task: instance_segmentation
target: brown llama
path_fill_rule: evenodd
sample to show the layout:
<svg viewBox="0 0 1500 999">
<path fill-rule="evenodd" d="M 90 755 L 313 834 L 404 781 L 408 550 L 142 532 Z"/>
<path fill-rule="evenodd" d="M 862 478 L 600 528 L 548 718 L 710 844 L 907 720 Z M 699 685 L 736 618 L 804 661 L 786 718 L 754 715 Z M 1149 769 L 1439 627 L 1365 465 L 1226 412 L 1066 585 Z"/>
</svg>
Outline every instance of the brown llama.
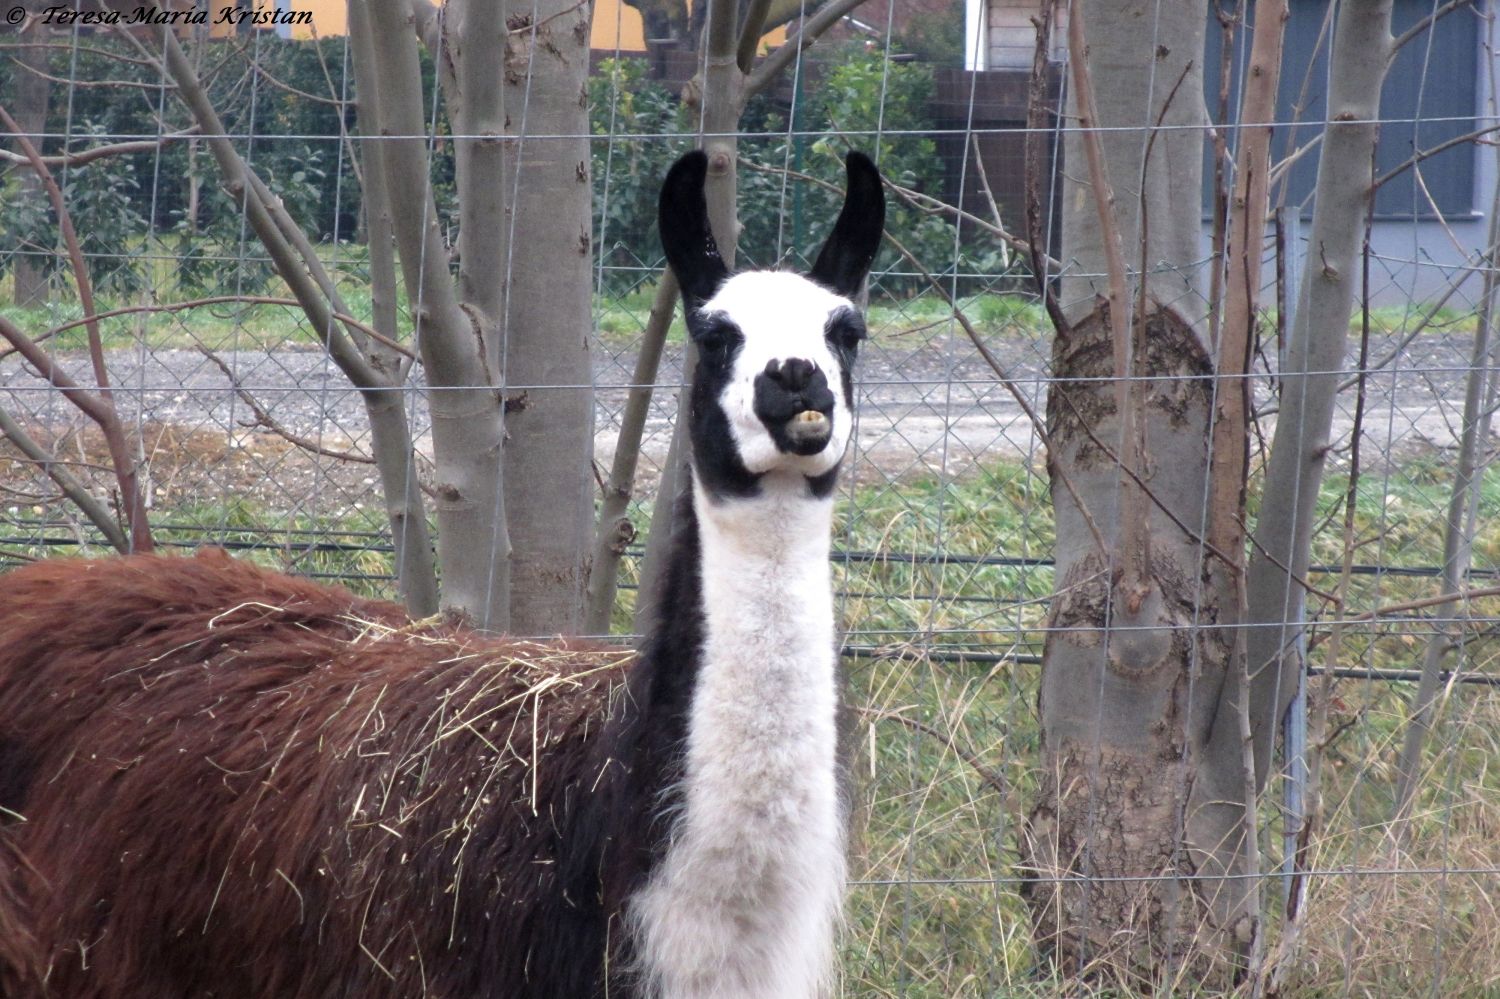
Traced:
<svg viewBox="0 0 1500 999">
<path fill-rule="evenodd" d="M 43 561 L 0 576 L 0 997 L 7 999 L 471 999 L 810 999 L 827 991 L 844 876 L 843 816 L 837 789 L 835 644 L 829 551 L 833 486 L 851 432 L 851 372 L 864 323 L 852 302 L 877 249 L 884 213 L 879 176 L 868 158 L 850 154 L 846 204 L 809 277 L 777 272 L 728 273 L 712 243 L 703 194 L 707 158 L 695 152 L 670 170 L 661 197 L 662 242 L 680 282 L 700 361 L 690 388 L 691 487 L 682 498 L 654 626 L 637 652 L 582 639 L 533 642 L 481 634 L 454 620 L 411 622 L 399 608 L 204 551 L 197 556 Z"/>
</svg>

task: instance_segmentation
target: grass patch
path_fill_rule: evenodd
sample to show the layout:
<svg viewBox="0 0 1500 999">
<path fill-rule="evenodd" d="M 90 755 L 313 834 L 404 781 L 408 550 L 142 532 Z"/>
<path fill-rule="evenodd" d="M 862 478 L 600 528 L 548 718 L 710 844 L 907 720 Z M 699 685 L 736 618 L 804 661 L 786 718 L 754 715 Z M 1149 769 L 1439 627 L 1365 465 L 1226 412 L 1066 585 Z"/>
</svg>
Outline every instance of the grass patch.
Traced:
<svg viewBox="0 0 1500 999">
<path fill-rule="evenodd" d="M 100 321 L 104 349 L 206 349 L 216 351 L 315 348 L 319 342 L 302 311 L 294 306 L 245 303 L 206 305 L 174 313 L 132 313 Z M 617 352 L 635 348 L 646 328 L 656 287 L 652 281 L 627 292 L 595 295 L 593 312 L 597 342 L 606 349 Z M 962 307 L 981 330 L 999 335 L 1042 336 L 1050 330 L 1042 309 L 1027 297 L 1012 295 L 979 295 L 963 300 Z M 871 334 L 882 337 L 918 331 L 949 321 L 951 310 L 941 298 L 929 295 L 900 301 L 876 300 L 868 311 Z M 83 318 L 83 309 L 69 293 L 41 306 L 0 305 L 0 315 L 36 337 Z M 325 260 L 354 319 L 369 323 L 372 313 L 371 296 L 361 260 Z M 230 294 L 226 291 L 183 289 L 172 293 L 131 298 L 96 293 L 98 312 Z M 87 350 L 87 330 L 80 324 L 51 337 L 51 348 L 62 353 Z M 678 309 L 668 330 L 668 344 L 682 344 L 686 331 Z M 397 298 L 401 329 L 410 329 L 404 293 Z M 265 297 L 286 298 L 290 294 L 282 287 L 265 291 Z M 151 287 L 175 288 L 175 282 L 166 281 Z"/>
</svg>

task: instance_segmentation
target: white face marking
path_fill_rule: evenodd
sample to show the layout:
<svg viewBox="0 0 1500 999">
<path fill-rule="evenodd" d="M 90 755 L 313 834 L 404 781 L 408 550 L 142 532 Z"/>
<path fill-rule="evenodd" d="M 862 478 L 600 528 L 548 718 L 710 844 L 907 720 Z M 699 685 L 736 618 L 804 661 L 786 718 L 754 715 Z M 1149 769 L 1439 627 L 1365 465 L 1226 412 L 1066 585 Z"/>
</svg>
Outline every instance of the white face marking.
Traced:
<svg viewBox="0 0 1500 999">
<path fill-rule="evenodd" d="M 851 433 L 851 416 L 842 392 L 842 366 L 825 339 L 827 318 L 837 310 L 855 308 L 849 300 L 828 291 L 795 273 L 761 271 L 741 273 L 728 280 L 702 308 L 703 313 L 722 313 L 743 332 L 744 341 L 719 400 L 728 421 L 741 462 L 750 473 L 759 474 L 778 469 L 793 470 L 814 477 L 832 469 L 844 455 Z M 823 373 L 835 397 L 831 439 L 821 451 L 811 455 L 795 455 L 780 450 L 754 409 L 755 380 L 773 359 L 783 362 L 794 359 L 808 360 Z"/>
</svg>

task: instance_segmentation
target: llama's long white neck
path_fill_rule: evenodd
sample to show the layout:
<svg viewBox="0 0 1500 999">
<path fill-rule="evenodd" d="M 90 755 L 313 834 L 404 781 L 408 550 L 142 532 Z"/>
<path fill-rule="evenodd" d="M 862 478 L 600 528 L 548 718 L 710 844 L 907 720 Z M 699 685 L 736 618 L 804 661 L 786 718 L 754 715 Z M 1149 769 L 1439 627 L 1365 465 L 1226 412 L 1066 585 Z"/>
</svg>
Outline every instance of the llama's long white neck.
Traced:
<svg viewBox="0 0 1500 999">
<path fill-rule="evenodd" d="M 829 555 L 832 500 L 811 498 L 801 475 L 765 475 L 760 496 L 717 503 L 699 493 L 694 503 L 700 533 L 704 643 L 691 709 L 677 830 L 661 862 L 633 908 L 642 968 L 662 999 L 805 999 L 819 994 L 828 981 L 844 878 L 844 841 L 836 779 L 836 660 Z"/>
</svg>

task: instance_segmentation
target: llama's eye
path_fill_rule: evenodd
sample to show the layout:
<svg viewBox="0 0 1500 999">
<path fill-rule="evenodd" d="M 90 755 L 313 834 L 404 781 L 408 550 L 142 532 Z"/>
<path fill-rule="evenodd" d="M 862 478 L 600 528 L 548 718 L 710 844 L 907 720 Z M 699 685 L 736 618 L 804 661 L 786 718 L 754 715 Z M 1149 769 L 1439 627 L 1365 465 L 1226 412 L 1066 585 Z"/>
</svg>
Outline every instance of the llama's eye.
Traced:
<svg viewBox="0 0 1500 999">
<path fill-rule="evenodd" d="M 860 342 L 867 338 L 866 328 L 862 320 L 856 316 L 848 316 L 840 319 L 829 328 L 826 335 L 828 340 L 837 348 L 846 352 L 854 352 L 858 347 Z"/>
<path fill-rule="evenodd" d="M 738 334 L 737 329 L 731 324 L 724 322 L 712 322 L 696 333 L 694 339 L 701 355 L 709 357 L 723 357 L 734 347 Z"/>
</svg>

